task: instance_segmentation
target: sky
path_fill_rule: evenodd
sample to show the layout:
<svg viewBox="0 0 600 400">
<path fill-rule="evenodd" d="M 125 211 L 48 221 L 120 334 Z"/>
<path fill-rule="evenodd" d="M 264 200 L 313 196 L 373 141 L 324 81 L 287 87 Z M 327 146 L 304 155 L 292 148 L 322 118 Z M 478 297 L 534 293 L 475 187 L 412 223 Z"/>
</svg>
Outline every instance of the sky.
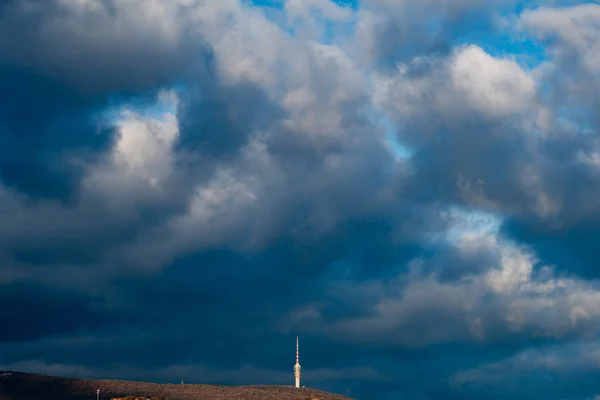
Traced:
<svg viewBox="0 0 600 400">
<path fill-rule="evenodd" d="M 300 337 L 302 385 L 369 400 L 492 399 L 600 399 L 600 202 L 600 4 L 574 0 L 354 0 L 3 0 L 0 9 L 0 368 L 72 377 L 222 384 L 292 384 L 296 335 Z"/>
</svg>

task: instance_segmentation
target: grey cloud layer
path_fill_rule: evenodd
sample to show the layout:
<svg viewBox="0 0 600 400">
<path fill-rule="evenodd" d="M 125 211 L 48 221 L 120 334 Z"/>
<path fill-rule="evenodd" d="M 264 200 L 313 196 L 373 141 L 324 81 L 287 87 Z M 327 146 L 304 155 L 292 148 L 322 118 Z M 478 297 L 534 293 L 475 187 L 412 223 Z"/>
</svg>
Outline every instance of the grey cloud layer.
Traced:
<svg viewBox="0 0 600 400">
<path fill-rule="evenodd" d="M 302 334 L 307 384 L 363 398 L 525 398 L 533 392 L 514 383 L 501 390 L 489 382 L 509 369 L 517 384 L 530 371 L 545 372 L 536 360 L 540 345 L 551 346 L 558 359 L 568 358 L 570 349 L 592 347 L 600 326 L 600 290 L 596 284 L 597 190 L 597 86 L 600 7 L 539 8 L 505 18 L 515 7 L 514 1 L 366 1 L 356 11 L 325 1 L 285 2 L 285 19 L 268 19 L 260 9 L 238 1 L 53 1 L 8 1 L 0 5 L 0 271 L 0 298 L 9 305 L 22 304 L 26 314 L 9 307 L 0 315 L 12 328 L 0 336 L 2 366 L 79 376 L 242 383 L 288 383 L 289 358 L 282 355 L 294 334 Z M 548 49 L 549 59 L 529 71 L 509 57 L 493 57 L 481 45 L 458 45 L 463 40 L 508 31 L 532 36 Z M 314 10 L 343 25 L 356 21 L 355 35 L 337 45 L 314 42 L 325 29 Z M 387 141 L 385 127 L 373 115 L 386 115 L 411 157 L 397 156 Z M 572 394 L 579 400 L 600 393 L 599 385 L 590 381 Z M 588 382 L 589 368 L 581 367 L 573 377 Z M 558 381 L 563 398 L 574 386 Z M 150 104 L 163 115 L 141 111 Z M 297 36 L 290 36 L 284 28 L 296 28 Z"/>
</svg>

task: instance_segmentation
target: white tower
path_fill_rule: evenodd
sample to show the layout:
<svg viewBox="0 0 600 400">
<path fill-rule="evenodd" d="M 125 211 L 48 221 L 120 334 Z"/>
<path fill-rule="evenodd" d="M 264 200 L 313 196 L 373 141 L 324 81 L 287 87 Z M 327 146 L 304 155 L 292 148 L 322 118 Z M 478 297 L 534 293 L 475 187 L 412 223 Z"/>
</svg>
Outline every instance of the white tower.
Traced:
<svg viewBox="0 0 600 400">
<path fill-rule="evenodd" d="M 294 367 L 295 385 L 296 389 L 300 387 L 300 385 L 301 367 L 299 363 L 299 343 L 298 338 L 297 336 L 296 349 L 296 363 Z"/>
</svg>

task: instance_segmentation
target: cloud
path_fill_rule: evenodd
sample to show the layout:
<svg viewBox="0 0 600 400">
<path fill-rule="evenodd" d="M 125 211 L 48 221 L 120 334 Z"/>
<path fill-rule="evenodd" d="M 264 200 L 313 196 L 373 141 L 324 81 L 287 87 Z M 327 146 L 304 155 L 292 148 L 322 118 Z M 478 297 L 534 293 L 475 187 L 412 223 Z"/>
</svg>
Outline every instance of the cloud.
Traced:
<svg viewBox="0 0 600 400">
<path fill-rule="evenodd" d="M 0 315 L 9 327 L 0 337 L 0 356 L 5 367 L 88 377 L 238 383 L 288 383 L 295 336 L 300 333 L 306 384 L 362 398 L 385 399 L 408 398 L 526 398 L 539 389 L 548 375 L 571 371 L 572 381 L 557 379 L 549 398 L 591 398 L 600 391 L 591 378 L 600 297 L 595 264 L 598 232 L 597 49 L 597 5 L 562 6 L 561 2 L 533 2 L 524 11 L 520 1 L 370 1 L 353 4 L 325 0 L 271 4 L 236 1 L 15 0 L 0 4 L 0 249 Z M 390 140 L 407 151 L 394 154 Z M 524 64 L 535 49 L 537 63 Z"/>
<path fill-rule="evenodd" d="M 185 14 L 191 3 L 186 1 L 177 1 L 166 4 L 156 1 L 138 2 L 90 0 L 86 1 L 68 0 L 53 0 L 48 2 L 30 1 L 9 1 L 3 5 L 3 20 L 0 28 L 3 32 L 0 53 L 4 65 L 44 76 L 51 82 L 58 82 L 83 94 L 114 94 L 119 92 L 151 90 L 177 76 L 190 57 L 186 47 L 189 34 Z"/>
<path fill-rule="evenodd" d="M 498 395 L 506 394 L 516 387 L 523 387 L 530 394 L 537 390 L 537 394 L 559 396 L 575 396 L 582 399 L 593 398 L 585 394 L 594 392 L 593 374 L 597 373 L 598 365 L 597 342 L 588 342 L 580 344 L 555 345 L 532 350 L 527 350 L 507 359 L 498 362 L 485 364 L 471 370 L 461 371 L 454 376 L 453 381 L 455 385 L 472 387 L 477 389 L 480 393 L 485 387 L 496 386 Z M 546 383 L 544 388 L 535 387 L 531 382 L 539 379 L 543 379 Z M 574 379 L 578 380 L 578 388 L 573 388 L 567 382 Z"/>
<path fill-rule="evenodd" d="M 447 55 L 463 36 L 482 34 L 499 31 L 498 13 L 514 4 L 512 0 L 498 0 L 487 2 L 476 0 L 463 0 L 450 2 L 442 0 L 427 0 L 417 4 L 409 1 L 369 0 L 359 10 L 357 33 L 357 38 L 365 56 L 376 68 L 393 69 L 397 63 L 408 61 L 415 57 L 436 54 Z"/>
<path fill-rule="evenodd" d="M 141 101 L 164 86 L 176 83 L 188 69 L 192 53 L 203 51 L 201 37 L 192 42 L 186 29 L 190 22 L 178 17 L 185 11 L 185 2 L 163 4 L 159 2 L 145 2 L 65 1 L 53 0 L 48 2 L 30 1 L 6 1 L 2 7 L 0 54 L 0 81 L 3 109 L 0 119 L 2 130 L 2 180 L 8 185 L 29 194 L 65 200 L 74 196 L 87 164 L 93 164 L 101 153 L 110 149 L 116 129 L 110 121 L 102 121 L 101 112 L 113 102 L 127 102 L 133 95 Z"/>
<path fill-rule="evenodd" d="M 514 339 L 592 337 L 598 332 L 600 319 L 596 312 L 600 296 L 597 285 L 577 279 L 556 276 L 552 268 L 543 265 L 525 248 L 521 248 L 492 232 L 463 231 L 461 235 L 452 239 L 452 244 L 441 259 L 453 259 L 452 254 L 460 254 L 465 275 L 448 280 L 441 279 L 439 271 L 445 272 L 446 267 L 429 259 L 413 260 L 410 274 L 402 273 L 392 278 L 356 282 L 349 280 L 332 283 L 331 296 L 336 302 L 314 305 L 295 311 L 289 322 L 295 330 L 312 329 L 337 338 L 374 346 L 425 347 L 433 344 L 463 342 L 494 343 L 510 337 Z M 332 315 L 329 308 L 342 306 L 361 311 L 356 316 Z M 487 262 L 470 269 L 469 263 Z"/>
<path fill-rule="evenodd" d="M 597 4 L 581 4 L 571 7 L 543 8 L 527 11 L 521 16 L 520 27 L 545 46 L 549 59 L 537 70 L 538 96 L 555 118 L 545 131 L 545 139 L 539 147 L 546 159 L 538 168 L 539 181 L 547 188 L 548 199 L 558 206 L 556 217 L 542 220 L 530 215 L 508 220 L 504 229 L 519 240 L 532 244 L 539 256 L 565 271 L 571 271 L 586 277 L 597 277 L 592 261 L 595 249 L 590 243 L 596 235 L 598 210 L 593 200 L 596 191 L 597 169 L 594 161 L 597 147 L 594 133 L 598 126 L 596 114 L 597 92 L 596 78 L 598 70 L 594 60 L 599 32 L 597 28 Z"/>
</svg>

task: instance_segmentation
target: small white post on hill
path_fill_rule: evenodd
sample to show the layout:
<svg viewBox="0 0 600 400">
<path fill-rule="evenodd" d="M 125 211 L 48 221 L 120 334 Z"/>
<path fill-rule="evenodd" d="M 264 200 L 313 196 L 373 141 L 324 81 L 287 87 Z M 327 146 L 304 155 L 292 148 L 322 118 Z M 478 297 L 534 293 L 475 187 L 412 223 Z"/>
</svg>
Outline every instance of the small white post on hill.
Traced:
<svg viewBox="0 0 600 400">
<path fill-rule="evenodd" d="M 101 390 L 97 389 L 97 400 L 99 400 L 99 395 L 100 391 Z"/>
<path fill-rule="evenodd" d="M 301 367 L 299 363 L 299 342 L 298 337 L 297 335 L 296 350 L 296 363 L 294 367 L 295 385 L 296 388 L 300 388 Z"/>
</svg>

